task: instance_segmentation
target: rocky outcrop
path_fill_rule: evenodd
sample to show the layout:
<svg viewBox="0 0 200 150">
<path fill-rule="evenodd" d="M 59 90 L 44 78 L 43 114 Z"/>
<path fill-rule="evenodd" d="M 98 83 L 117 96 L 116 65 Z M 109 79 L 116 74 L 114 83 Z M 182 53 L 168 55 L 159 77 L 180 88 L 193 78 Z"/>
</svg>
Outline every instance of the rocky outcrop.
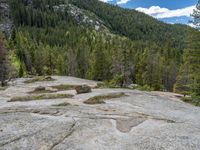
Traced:
<svg viewBox="0 0 200 150">
<path fill-rule="evenodd" d="M 68 3 L 69 4 L 63 4 L 56 6 L 52 7 L 54 8 L 54 11 L 60 11 L 65 12 L 63 11 L 67 10 L 68 14 L 74 18 L 78 24 L 88 26 L 86 27 L 90 27 L 97 31 L 109 31 L 109 30 L 105 25 L 104 27 L 104 22 L 95 15 L 94 13 L 86 11 L 86 10 L 81 9 L 76 6 L 72 4 Z"/>
<path fill-rule="evenodd" d="M 75 87 L 77 94 L 90 93 L 91 91 L 91 87 L 87 85 L 78 85 L 80 86 L 76 86 L 76 89 Z"/>
<path fill-rule="evenodd" d="M 58 91 L 58 93 L 64 93 L 73 94 L 74 98 L 50 99 L 33 101 L 15 102 L 7 102 L 11 96 L 21 96 L 40 86 L 47 87 L 63 84 L 74 85 L 74 86 L 84 84 L 93 87 L 97 86 L 97 82 L 70 77 L 61 77 L 53 76 L 56 80 L 48 82 L 44 81 L 25 84 L 23 79 L 18 79 L 13 81 L 13 85 L 0 92 L 0 150 L 12 149 L 29 150 L 35 149 L 50 150 L 88 150 L 92 149 L 103 150 L 155 150 L 159 149 L 166 150 L 200 150 L 200 108 L 191 105 L 183 102 L 174 93 L 156 92 L 147 92 L 135 90 L 123 89 L 97 88 L 88 93 L 76 95 L 75 90 L 63 91 Z M 104 99 L 105 103 L 93 105 L 84 104 L 85 100 L 102 95 L 109 95 L 112 93 L 120 93 L 123 92 L 128 96 L 108 99 Z"/>
<path fill-rule="evenodd" d="M 11 37 L 10 36 L 12 32 L 13 24 L 11 18 L 11 13 L 10 8 L 6 0 L 0 0 L 0 15 L 1 13 L 0 20 L 0 29 L 7 37 Z"/>
</svg>

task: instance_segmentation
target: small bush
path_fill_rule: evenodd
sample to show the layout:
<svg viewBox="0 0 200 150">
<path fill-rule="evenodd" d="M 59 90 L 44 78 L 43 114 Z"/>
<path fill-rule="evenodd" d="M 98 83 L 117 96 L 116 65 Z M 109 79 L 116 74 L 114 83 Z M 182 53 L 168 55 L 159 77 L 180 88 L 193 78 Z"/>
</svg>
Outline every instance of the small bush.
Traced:
<svg viewBox="0 0 200 150">
<path fill-rule="evenodd" d="M 14 97 L 9 100 L 9 102 L 22 101 L 28 101 L 37 100 L 48 99 L 52 99 L 67 98 L 72 98 L 73 96 L 74 95 L 66 94 L 48 94 L 50 95 L 44 94 L 40 94 L 42 95 L 31 95 L 19 97 Z"/>
<path fill-rule="evenodd" d="M 101 86 L 105 87 L 114 88 L 118 88 L 123 87 L 122 82 L 123 84 L 123 76 L 121 75 L 116 75 L 113 79 L 108 81 L 104 81 L 103 85 Z"/>
<path fill-rule="evenodd" d="M 106 95 L 101 95 L 90 98 L 87 100 L 83 102 L 86 104 L 101 104 L 105 103 L 104 100 L 112 99 L 117 98 L 121 98 L 119 97 L 127 96 L 123 93 L 114 93 Z"/>
<path fill-rule="evenodd" d="M 193 96 L 182 97 L 181 99 L 185 102 L 188 103 L 192 104 L 196 106 L 200 106 L 200 97 L 198 96 L 193 95 Z"/>
<path fill-rule="evenodd" d="M 154 89 L 148 85 L 143 85 L 145 86 L 138 86 L 136 89 L 143 91 L 153 91 Z"/>
</svg>

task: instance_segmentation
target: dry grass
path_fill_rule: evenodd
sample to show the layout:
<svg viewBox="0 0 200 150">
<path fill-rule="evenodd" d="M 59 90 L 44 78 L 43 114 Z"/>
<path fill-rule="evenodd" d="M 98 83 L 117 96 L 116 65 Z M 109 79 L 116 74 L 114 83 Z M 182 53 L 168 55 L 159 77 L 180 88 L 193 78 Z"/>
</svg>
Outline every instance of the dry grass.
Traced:
<svg viewBox="0 0 200 150">
<path fill-rule="evenodd" d="M 35 77 L 31 79 L 25 81 L 24 83 L 32 83 L 42 81 L 54 81 L 56 80 L 50 77 L 38 76 L 39 77 Z"/>
<path fill-rule="evenodd" d="M 74 90 L 75 89 L 77 85 L 68 85 L 63 84 L 59 85 L 51 86 L 53 88 L 58 90 L 59 91 L 72 90 Z"/>
<path fill-rule="evenodd" d="M 3 91 L 7 89 L 9 87 L 0 87 L 0 91 Z"/>
<path fill-rule="evenodd" d="M 19 97 L 15 97 L 11 98 L 8 102 L 24 101 L 41 100 L 46 99 L 52 99 L 67 98 L 72 98 L 73 96 L 74 95 L 66 94 L 41 94 L 39 95 L 30 95 Z"/>
<path fill-rule="evenodd" d="M 110 93 L 112 94 L 104 95 L 94 96 L 94 97 L 87 99 L 89 100 L 84 101 L 85 104 L 102 104 L 106 102 L 103 100 L 115 99 L 113 98 L 118 98 L 126 96 L 124 93 Z"/>
<path fill-rule="evenodd" d="M 55 93 L 52 91 L 48 90 L 44 89 L 46 90 L 35 90 L 28 93 L 31 94 L 36 94 L 49 93 Z"/>
<path fill-rule="evenodd" d="M 49 87 L 45 88 L 47 87 L 38 86 L 40 87 L 36 87 L 33 91 L 29 92 L 29 94 L 37 94 L 48 93 L 52 93 L 57 92 L 57 89 L 47 88 Z"/>
<path fill-rule="evenodd" d="M 64 102 L 65 103 L 56 104 L 51 106 L 58 106 L 59 107 L 72 105 L 70 103 Z"/>
</svg>

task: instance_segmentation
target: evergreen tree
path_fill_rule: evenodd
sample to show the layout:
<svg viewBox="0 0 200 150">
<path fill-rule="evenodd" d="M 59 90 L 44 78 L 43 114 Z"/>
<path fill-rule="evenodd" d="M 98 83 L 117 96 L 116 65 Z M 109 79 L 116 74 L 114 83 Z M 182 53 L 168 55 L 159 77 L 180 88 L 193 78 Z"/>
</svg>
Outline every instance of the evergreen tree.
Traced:
<svg viewBox="0 0 200 150">
<path fill-rule="evenodd" d="M 193 13 L 192 16 L 194 19 L 193 23 L 199 30 L 200 28 L 200 0 L 199 0 L 197 6 L 196 4 L 196 8 Z"/>
<path fill-rule="evenodd" d="M 180 86 L 189 87 L 181 89 L 186 91 L 184 92 L 188 92 L 191 94 L 200 96 L 200 40 L 199 42 L 200 36 L 199 31 L 195 31 L 195 29 L 193 32 L 192 30 L 188 36 L 187 47 L 184 52 L 183 59 L 184 62 L 181 68 L 180 73 L 177 79 L 177 82 L 175 88 L 176 92 L 180 87 Z M 200 25 L 200 0 L 197 5 L 197 8 L 194 12 L 192 16 L 194 17 L 194 23 L 199 29 Z M 187 80 L 185 79 L 186 77 L 187 79 Z"/>
</svg>

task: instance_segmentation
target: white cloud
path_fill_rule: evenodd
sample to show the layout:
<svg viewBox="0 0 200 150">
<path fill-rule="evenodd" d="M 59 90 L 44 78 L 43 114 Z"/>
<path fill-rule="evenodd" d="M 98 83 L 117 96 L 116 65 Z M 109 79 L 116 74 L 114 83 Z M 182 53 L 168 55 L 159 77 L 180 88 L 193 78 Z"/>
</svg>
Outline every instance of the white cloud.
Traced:
<svg viewBox="0 0 200 150">
<path fill-rule="evenodd" d="M 100 0 L 98 1 L 107 2 L 112 1 L 114 0 Z"/>
<path fill-rule="evenodd" d="M 118 5 L 123 4 L 125 4 L 131 0 L 121 0 L 117 1 L 117 3 Z"/>
<path fill-rule="evenodd" d="M 135 9 L 139 11 L 140 11 L 159 19 L 166 18 L 177 17 L 186 16 L 190 16 L 190 15 L 193 11 L 195 8 L 195 4 L 194 6 L 190 6 L 185 8 L 173 10 L 170 10 L 166 8 L 162 8 L 158 6 L 152 6 L 149 8 L 143 8 L 141 7 Z"/>
<path fill-rule="evenodd" d="M 118 5 L 125 4 L 131 0 L 117 0 L 117 3 Z M 112 0 L 98 0 L 104 2 L 110 2 L 114 0 Z"/>
</svg>

